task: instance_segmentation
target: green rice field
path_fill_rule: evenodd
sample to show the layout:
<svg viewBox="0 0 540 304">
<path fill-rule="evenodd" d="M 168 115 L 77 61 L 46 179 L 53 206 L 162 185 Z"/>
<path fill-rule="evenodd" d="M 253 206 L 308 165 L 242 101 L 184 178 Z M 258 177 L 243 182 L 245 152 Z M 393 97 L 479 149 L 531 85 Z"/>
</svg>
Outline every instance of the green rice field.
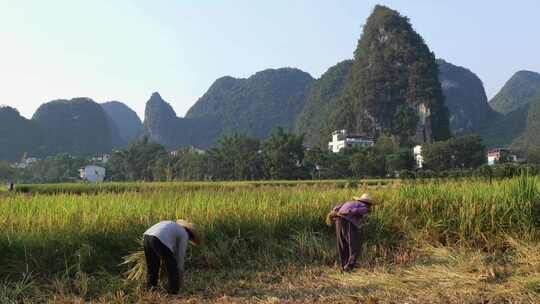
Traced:
<svg viewBox="0 0 540 304">
<path fill-rule="evenodd" d="M 16 193 L 0 193 L 0 303 L 346 303 L 540 303 L 540 179 L 523 175 L 513 179 L 498 181 L 466 180 L 456 181 L 403 182 L 398 180 L 291 182 L 169 183 L 21 185 Z M 178 296 L 144 291 L 144 267 L 140 241 L 143 232 L 158 220 L 184 218 L 197 224 L 204 238 L 202 246 L 188 248 L 186 286 Z M 379 203 L 361 232 L 363 241 L 359 269 L 351 273 L 340 273 L 337 267 L 334 230 L 324 223 L 325 215 L 335 205 L 367 190 Z"/>
</svg>

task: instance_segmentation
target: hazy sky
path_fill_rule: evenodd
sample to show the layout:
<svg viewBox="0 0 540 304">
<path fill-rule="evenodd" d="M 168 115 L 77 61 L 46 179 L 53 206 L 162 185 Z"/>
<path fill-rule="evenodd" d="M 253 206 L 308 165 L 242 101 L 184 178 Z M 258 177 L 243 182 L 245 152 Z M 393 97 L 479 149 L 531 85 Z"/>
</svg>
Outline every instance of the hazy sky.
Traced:
<svg viewBox="0 0 540 304">
<path fill-rule="evenodd" d="M 376 3 L 385 4 L 409 17 L 414 27 L 424 38 L 436 56 L 470 69 L 482 79 L 489 97 L 493 96 L 514 72 L 524 69 L 540 72 L 540 49 L 539 0 L 489 1 L 404 0 L 400 1 L 324 0 L 213 1 L 163 0 L 48 0 L 0 0 L 0 103 L 17 107 L 25 117 L 30 117 L 40 104 L 57 98 L 90 97 L 97 101 L 120 100 L 133 107 L 143 119 L 145 101 L 157 90 L 175 109 L 181 117 L 208 88 L 216 78 L 223 76 L 247 77 L 264 68 L 297 67 L 317 77 L 337 62 L 352 57 L 362 26 Z"/>
</svg>

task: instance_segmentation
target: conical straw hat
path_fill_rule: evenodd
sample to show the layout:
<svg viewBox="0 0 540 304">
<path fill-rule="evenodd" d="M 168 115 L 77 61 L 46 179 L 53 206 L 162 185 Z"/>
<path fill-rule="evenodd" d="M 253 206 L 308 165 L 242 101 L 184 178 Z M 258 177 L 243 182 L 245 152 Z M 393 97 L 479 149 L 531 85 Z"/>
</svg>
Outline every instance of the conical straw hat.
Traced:
<svg viewBox="0 0 540 304">
<path fill-rule="evenodd" d="M 195 245 L 199 245 L 202 241 L 199 234 L 195 224 L 186 220 L 181 219 L 177 219 L 176 223 L 182 226 L 187 230 L 189 231 L 192 237 L 192 239 L 190 239 L 190 242 Z"/>
<path fill-rule="evenodd" d="M 360 201 L 370 205 L 374 205 L 375 204 L 373 200 L 369 194 L 367 193 L 365 193 L 361 195 L 363 196 L 357 197 L 358 196 L 353 196 L 353 200 Z"/>
</svg>

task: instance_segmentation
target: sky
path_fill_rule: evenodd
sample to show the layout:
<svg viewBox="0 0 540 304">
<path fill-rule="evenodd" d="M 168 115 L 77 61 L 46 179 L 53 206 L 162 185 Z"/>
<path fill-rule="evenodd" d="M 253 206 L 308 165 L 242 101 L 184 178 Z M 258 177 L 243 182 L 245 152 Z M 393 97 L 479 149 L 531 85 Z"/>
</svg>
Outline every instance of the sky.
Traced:
<svg viewBox="0 0 540 304">
<path fill-rule="evenodd" d="M 484 83 L 488 97 L 492 97 L 514 73 L 520 70 L 540 71 L 540 27 L 537 22 L 540 5 L 538 0 L 493 1 L 483 0 L 403 0 L 399 1 L 335 0 L 275 0 L 269 1 L 237 0 L 91 0 L 0 0 L 0 103 L 15 107 L 28 119 L 41 104 L 56 99 L 69 99 L 75 97 L 89 97 L 98 102 L 118 100 L 127 104 L 143 118 L 145 103 L 155 90 L 171 104 L 179 116 L 183 116 L 216 79 L 226 75 L 244 78 L 266 68 L 295 67 L 307 72 L 316 78 L 337 62 L 352 57 L 364 23 L 376 4 L 384 4 L 408 17 L 415 28 L 438 58 L 469 69 L 478 75 Z"/>
</svg>

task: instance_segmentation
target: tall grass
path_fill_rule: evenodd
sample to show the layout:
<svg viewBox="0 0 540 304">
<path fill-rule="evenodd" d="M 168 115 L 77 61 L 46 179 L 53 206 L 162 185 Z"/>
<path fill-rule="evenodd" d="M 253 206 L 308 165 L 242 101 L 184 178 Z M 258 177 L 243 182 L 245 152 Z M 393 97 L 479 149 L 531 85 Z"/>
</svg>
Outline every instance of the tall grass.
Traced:
<svg viewBox="0 0 540 304">
<path fill-rule="evenodd" d="M 330 188 L 355 188 L 359 186 L 382 186 L 400 182 L 398 180 L 382 179 L 367 179 L 365 180 L 300 180 L 296 181 L 292 180 L 286 181 L 246 181 L 224 182 L 155 182 L 151 183 L 143 182 L 115 182 L 95 184 L 85 183 L 43 184 L 25 184 L 17 185 L 15 190 L 19 193 L 60 194 L 86 194 L 111 193 L 134 192 L 165 191 L 169 191 L 173 190 L 178 191 L 219 189 L 224 190 L 228 189 L 270 187 L 305 187 Z"/>
<path fill-rule="evenodd" d="M 186 187 L 164 183 L 138 185 L 148 188 L 144 191 L 110 191 L 46 194 L 16 194 L 0 197 L 0 276 L 16 277 L 28 272 L 48 278 L 63 274 L 107 272 L 118 274 L 127 269 L 118 266 L 124 257 L 140 248 L 139 239 L 146 228 L 160 220 L 166 219 L 187 218 L 198 224 L 205 240 L 204 244 L 189 253 L 189 268 L 216 269 L 239 267 L 262 267 L 287 263 L 333 263 L 335 255 L 333 230 L 324 224 L 324 217 L 331 207 L 365 190 L 361 188 L 307 187 L 300 185 L 284 187 L 266 185 L 259 187 L 223 183 L 212 186 Z M 486 252 L 506 250 L 508 237 L 522 241 L 537 240 L 540 199 L 538 179 L 524 175 L 514 179 L 494 182 L 470 181 L 435 183 L 405 183 L 397 187 L 372 188 L 368 189 L 380 204 L 375 208 L 367 226 L 363 228 L 364 240 L 362 262 L 368 264 L 396 262 L 396 257 L 405 251 L 426 244 L 459 246 L 477 248 Z"/>
</svg>

